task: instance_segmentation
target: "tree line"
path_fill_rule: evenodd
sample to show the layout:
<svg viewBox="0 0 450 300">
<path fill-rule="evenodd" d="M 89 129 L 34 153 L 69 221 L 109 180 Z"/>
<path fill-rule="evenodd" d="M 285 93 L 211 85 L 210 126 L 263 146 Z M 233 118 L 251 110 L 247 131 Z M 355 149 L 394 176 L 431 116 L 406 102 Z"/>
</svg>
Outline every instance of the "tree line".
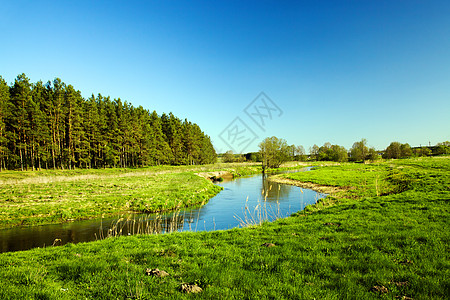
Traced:
<svg viewBox="0 0 450 300">
<path fill-rule="evenodd" d="M 411 148 L 409 144 L 402 144 L 398 142 L 393 142 L 384 150 L 378 151 L 373 147 L 368 147 L 366 138 L 355 142 L 349 150 L 342 146 L 332 144 L 328 142 L 320 147 L 314 144 L 310 149 L 310 154 L 306 156 L 303 146 L 288 145 L 286 140 L 274 136 L 264 139 L 259 145 L 260 149 L 258 153 L 249 153 L 245 155 L 248 160 L 261 161 L 264 168 L 277 168 L 284 162 L 292 160 L 304 161 L 308 160 L 345 162 L 349 161 L 358 162 L 364 162 L 367 160 L 374 161 L 382 157 L 386 159 L 408 158 L 414 156 L 420 156 L 441 155 L 450 154 L 450 141 L 439 143 L 436 146 Z"/>
<path fill-rule="evenodd" d="M 450 141 L 446 141 L 433 146 L 424 146 L 416 147 L 412 148 L 408 143 L 403 144 L 398 142 L 392 142 L 386 149 L 383 154 L 383 158 L 391 159 L 406 158 L 416 156 L 414 157 L 426 156 L 441 155 L 445 155 L 450 154 Z"/>
<path fill-rule="evenodd" d="M 283 162 L 291 160 L 304 161 L 308 160 L 323 161 L 334 161 L 339 162 L 356 161 L 375 160 L 380 156 L 373 147 L 369 148 L 365 139 L 354 143 L 352 147 L 349 151 L 344 147 L 339 145 L 333 145 L 328 142 L 320 147 L 315 144 L 311 147 L 309 156 L 306 154 L 303 146 L 288 145 L 287 141 L 273 136 L 265 139 L 259 144 L 259 159 L 262 161 L 263 169 L 268 168 L 278 168 Z"/>
<path fill-rule="evenodd" d="M 66 84 L 57 78 L 44 84 L 41 80 L 32 84 L 25 74 L 20 74 L 10 87 L 0 75 L 0 169 L 36 169 L 47 168 L 61 169 L 119 167 L 133 167 L 166 164 L 178 165 L 185 164 L 203 164 L 215 162 L 217 156 L 209 136 L 204 133 L 197 124 L 175 117 L 172 113 L 159 115 L 155 111 L 151 112 L 140 106 L 136 108 L 120 99 L 112 99 L 99 94 L 86 99 L 71 84 Z"/>
</svg>

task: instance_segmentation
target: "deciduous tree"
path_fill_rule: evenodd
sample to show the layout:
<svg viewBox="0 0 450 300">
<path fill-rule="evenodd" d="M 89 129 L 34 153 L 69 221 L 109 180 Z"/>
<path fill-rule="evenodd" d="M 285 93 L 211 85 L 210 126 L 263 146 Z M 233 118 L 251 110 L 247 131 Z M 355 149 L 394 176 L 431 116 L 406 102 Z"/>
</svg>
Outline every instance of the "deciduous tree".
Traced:
<svg viewBox="0 0 450 300">
<path fill-rule="evenodd" d="M 234 162 L 234 155 L 232 150 L 229 150 L 225 152 L 223 156 L 223 162 L 229 163 Z"/>
<path fill-rule="evenodd" d="M 367 140 L 363 138 L 361 141 L 357 142 L 355 142 L 350 150 L 350 155 L 353 161 L 363 161 L 363 163 L 366 159 L 368 154 Z"/>
<path fill-rule="evenodd" d="M 319 149 L 321 149 L 315 144 L 311 147 L 310 148 L 310 157 L 314 160 L 318 160 Z"/>
<path fill-rule="evenodd" d="M 298 145 L 295 150 L 296 154 L 296 159 L 300 161 L 306 161 L 306 153 L 304 147 L 302 145 Z"/>
<path fill-rule="evenodd" d="M 395 159 L 400 158 L 401 154 L 401 144 L 398 142 L 392 142 L 386 149 L 384 154 L 384 158 L 390 159 L 393 158 Z"/>
<path fill-rule="evenodd" d="M 287 143 L 284 139 L 280 139 L 274 136 L 265 139 L 259 144 L 260 152 L 263 160 L 262 165 L 264 170 L 267 168 L 278 168 L 281 164 L 289 159 L 289 154 L 290 148 Z"/>
</svg>

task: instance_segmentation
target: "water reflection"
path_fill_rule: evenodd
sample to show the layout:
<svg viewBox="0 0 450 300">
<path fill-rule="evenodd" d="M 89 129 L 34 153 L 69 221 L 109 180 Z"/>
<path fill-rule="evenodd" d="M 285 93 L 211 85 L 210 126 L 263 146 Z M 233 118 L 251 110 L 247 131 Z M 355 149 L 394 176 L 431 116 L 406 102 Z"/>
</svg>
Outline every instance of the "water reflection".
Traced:
<svg viewBox="0 0 450 300">
<path fill-rule="evenodd" d="M 289 194 L 290 194 L 292 190 L 290 186 L 274 182 L 270 182 L 264 177 L 262 179 L 263 181 L 262 185 L 261 194 L 264 199 L 268 201 L 278 201 L 282 200 L 289 199 Z"/>
<path fill-rule="evenodd" d="M 260 217 L 269 220 L 288 216 L 293 213 L 303 209 L 306 205 L 314 203 L 323 196 L 311 190 L 302 189 L 298 187 L 269 182 L 265 175 L 260 174 L 227 181 L 216 183 L 224 188 L 221 192 L 202 207 L 186 209 L 175 213 L 159 214 L 132 214 L 113 217 L 108 219 L 79 221 L 70 223 L 23 228 L 14 228 L 0 231 L 0 252 L 16 251 L 48 246 L 91 241 L 109 236 L 126 235 L 141 233 L 151 234 L 178 231 L 201 231 L 222 230 L 242 226 L 242 221 Z"/>
<path fill-rule="evenodd" d="M 290 199 L 289 194 L 293 191 L 298 191 L 299 189 L 302 194 L 302 189 L 294 188 L 294 190 L 292 186 L 271 181 L 268 181 L 268 177 L 273 174 L 262 174 L 261 178 L 262 180 L 261 191 L 261 195 L 268 201 L 284 201 Z M 290 170 L 277 173 L 282 174 L 298 172 L 302 172 L 309 171 L 312 167 L 308 167 L 300 170 Z"/>
</svg>

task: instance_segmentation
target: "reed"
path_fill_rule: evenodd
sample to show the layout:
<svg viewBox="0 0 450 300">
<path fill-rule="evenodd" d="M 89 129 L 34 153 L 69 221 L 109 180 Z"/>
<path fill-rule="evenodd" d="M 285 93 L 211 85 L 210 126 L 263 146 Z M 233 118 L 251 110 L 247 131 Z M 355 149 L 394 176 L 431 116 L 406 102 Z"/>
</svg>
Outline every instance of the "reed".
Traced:
<svg viewBox="0 0 450 300">
<path fill-rule="evenodd" d="M 278 186 L 278 190 L 277 207 L 275 212 L 272 206 L 267 204 L 267 200 L 269 193 L 272 190 L 273 186 L 272 184 L 267 188 L 263 188 L 261 194 L 264 197 L 257 200 L 257 203 L 252 212 L 249 208 L 248 201 L 248 196 L 247 196 L 243 210 L 242 216 L 235 215 L 234 218 L 239 222 L 239 226 L 242 227 L 258 226 L 266 222 L 276 220 L 283 217 L 281 213 L 279 201 L 279 196 L 280 186 Z"/>
<path fill-rule="evenodd" d="M 96 233 L 96 239 L 100 240 L 108 238 L 113 238 L 121 236 L 134 235 L 151 235 L 177 232 L 181 232 L 185 230 L 185 223 L 189 224 L 188 225 L 187 231 L 193 231 L 192 223 L 192 219 L 188 219 L 186 216 L 186 212 L 181 213 L 181 209 L 176 210 L 176 211 L 168 213 L 159 213 L 143 215 L 138 216 L 134 215 L 121 216 L 116 220 L 111 222 L 111 223 L 106 230 L 101 222 L 98 235 Z M 194 231 L 197 231 L 200 211 L 199 209 Z"/>
<path fill-rule="evenodd" d="M 153 218 L 143 216 L 137 217 L 128 217 L 126 218 L 122 217 L 117 220 L 112 222 L 109 228 L 106 233 L 107 234 L 102 237 L 106 238 L 117 237 L 125 235 L 148 234 L 154 234 L 167 233 L 175 231 L 178 231 L 179 227 L 181 227 L 179 221 L 179 212 L 175 212 L 173 215 L 173 219 L 169 221 L 169 218 L 164 215 L 166 214 L 160 214 L 158 213 L 153 215 Z M 103 231 L 100 229 L 101 233 Z"/>
</svg>

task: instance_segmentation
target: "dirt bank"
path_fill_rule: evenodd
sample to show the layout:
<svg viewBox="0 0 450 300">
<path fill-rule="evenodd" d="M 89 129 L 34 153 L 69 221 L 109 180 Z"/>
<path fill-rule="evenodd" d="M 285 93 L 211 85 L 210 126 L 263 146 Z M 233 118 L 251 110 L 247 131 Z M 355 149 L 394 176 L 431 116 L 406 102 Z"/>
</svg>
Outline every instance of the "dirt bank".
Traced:
<svg viewBox="0 0 450 300">
<path fill-rule="evenodd" d="M 313 190 L 317 192 L 329 194 L 331 194 L 342 191 L 344 191 L 347 189 L 340 187 L 330 186 L 326 186 L 313 183 L 309 182 L 303 182 L 291 179 L 286 178 L 281 175 L 280 175 L 269 176 L 268 180 L 271 181 L 278 183 L 292 185 L 304 188 Z"/>
<path fill-rule="evenodd" d="M 197 175 L 205 178 L 209 180 L 213 181 L 219 178 L 228 179 L 232 179 L 233 177 L 233 175 L 228 171 L 214 171 L 212 172 L 204 172 L 194 173 Z"/>
</svg>

